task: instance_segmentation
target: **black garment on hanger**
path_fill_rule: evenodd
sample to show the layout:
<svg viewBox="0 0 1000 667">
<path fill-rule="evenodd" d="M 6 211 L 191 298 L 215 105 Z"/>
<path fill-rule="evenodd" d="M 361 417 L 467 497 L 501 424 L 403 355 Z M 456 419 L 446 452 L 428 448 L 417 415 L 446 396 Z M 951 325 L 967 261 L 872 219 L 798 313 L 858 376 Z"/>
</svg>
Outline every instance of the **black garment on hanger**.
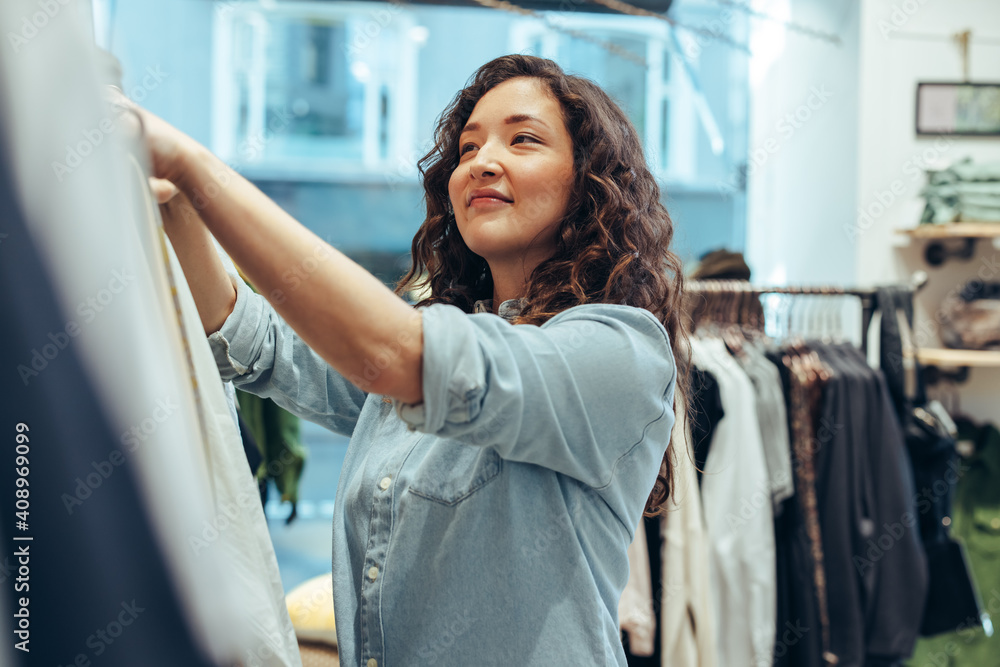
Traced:
<svg viewBox="0 0 1000 667">
<path fill-rule="evenodd" d="M 2 590 L 8 629 L 23 597 L 28 599 L 30 653 L 9 648 L 9 654 L 18 665 L 102 664 L 153 667 L 206 666 L 210 664 L 197 650 L 152 530 L 129 462 L 115 466 L 108 462 L 110 452 L 120 446 L 120 437 L 106 417 L 95 390 L 80 363 L 73 340 L 65 332 L 69 318 L 63 313 L 30 235 L 15 182 L 7 164 L 6 123 L 0 117 L 0 285 L 0 368 L 6 461 L 0 467 L 0 485 L 5 494 L 0 529 L 7 539 L 4 556 L 13 570 Z M 16 473 L 15 436 L 18 423 L 26 424 L 29 491 L 26 521 L 15 515 L 14 494 Z M 32 350 L 43 350 L 46 357 L 33 363 Z M 37 371 L 37 375 L 19 373 L 19 365 Z M 21 639 L 8 633 L 8 647 Z M 80 506 L 65 500 L 85 496 Z M 27 585 L 15 593 L 15 583 Z M 81 654 L 90 662 L 76 661 Z"/>
<path fill-rule="evenodd" d="M 822 646 L 817 593 L 815 588 L 813 556 L 801 505 L 802 496 L 796 487 L 796 493 L 782 503 L 782 510 L 775 518 L 776 575 L 777 608 L 774 667 L 822 667 Z M 766 357 L 778 368 L 786 398 L 789 384 L 788 369 L 781 363 L 780 352 L 767 352 Z M 797 465 L 794 449 L 791 453 L 793 466 Z"/>
<path fill-rule="evenodd" d="M 774 667 L 822 667 L 822 649 L 818 606 L 813 573 L 813 559 L 800 504 L 800 496 L 796 494 L 782 502 L 782 511 L 775 519 L 777 613 L 774 658 Z"/>
<path fill-rule="evenodd" d="M 966 556 L 962 546 L 951 538 L 949 527 L 955 486 L 962 472 L 955 440 L 933 416 L 919 407 L 905 426 L 907 448 L 912 461 L 920 531 L 923 544 L 928 560 L 929 590 L 921 627 L 921 635 L 930 636 L 970 626 L 968 620 L 980 618 L 980 609 Z"/>
<path fill-rule="evenodd" d="M 691 368 L 691 405 L 688 411 L 691 426 L 692 444 L 698 480 L 700 488 L 705 463 L 708 457 L 715 428 L 724 416 L 724 411 L 718 382 L 712 374 L 696 367 Z"/>
<path fill-rule="evenodd" d="M 893 404 L 882 372 L 871 370 L 861 352 L 850 345 L 817 345 L 813 347 L 835 372 L 849 378 L 847 384 L 828 382 L 827 391 L 838 388 L 847 391 L 847 411 L 829 408 L 825 392 L 823 412 L 833 426 L 844 424 L 845 428 L 833 429 L 830 451 L 854 445 L 850 458 L 855 470 L 839 483 L 847 488 L 857 490 L 842 509 L 852 519 L 850 549 L 835 549 L 843 534 L 829 534 L 836 509 L 821 507 L 824 538 L 824 556 L 830 594 L 831 628 L 831 649 L 840 659 L 839 665 L 865 665 L 877 660 L 888 665 L 909 657 L 916 643 L 927 592 L 927 563 L 916 522 L 917 509 L 910 465 Z M 863 614 L 863 629 L 849 616 L 852 607 Z M 842 596 L 852 591 L 861 591 L 861 598 L 854 603 Z M 837 477 L 828 475 L 828 483 L 833 486 Z M 822 465 L 830 464 L 821 457 L 817 461 Z M 837 497 L 828 493 L 825 502 Z"/>
<path fill-rule="evenodd" d="M 966 626 L 969 618 L 978 618 L 979 610 L 967 561 L 959 544 L 950 538 L 948 528 L 942 520 L 951 514 L 952 499 L 957 478 L 954 467 L 958 459 L 954 440 L 937 420 L 923 408 L 927 400 L 922 373 L 917 368 L 912 396 L 907 396 L 902 361 L 903 346 L 898 320 L 893 314 L 901 310 L 912 329 L 913 319 L 913 305 L 912 292 L 898 288 L 883 288 L 877 292 L 877 304 L 882 313 L 880 337 L 881 353 L 880 363 L 904 435 L 911 464 L 915 491 L 919 498 L 917 505 L 921 539 L 927 560 L 929 577 L 926 605 L 920 631 L 927 636 Z"/>
<path fill-rule="evenodd" d="M 868 378 L 865 370 L 856 368 L 841 356 L 835 347 L 811 342 L 810 346 L 833 373 L 824 388 L 817 431 L 814 435 L 816 486 L 827 588 L 827 604 L 830 626 L 830 651 L 839 659 L 838 666 L 859 666 L 864 664 L 865 648 L 865 601 L 874 585 L 875 566 L 859 567 L 855 559 L 866 536 L 870 535 L 874 524 L 874 502 L 869 471 L 864 461 L 867 438 Z"/>
<path fill-rule="evenodd" d="M 903 343 L 896 314 L 901 311 L 912 331 L 914 314 L 912 290 L 896 287 L 882 287 L 876 291 L 876 307 L 881 312 L 880 339 L 880 364 L 895 411 L 901 423 L 905 423 L 908 406 L 925 404 L 926 398 L 918 371 L 913 396 L 907 398 L 905 388 L 905 375 L 903 365 Z"/>
</svg>

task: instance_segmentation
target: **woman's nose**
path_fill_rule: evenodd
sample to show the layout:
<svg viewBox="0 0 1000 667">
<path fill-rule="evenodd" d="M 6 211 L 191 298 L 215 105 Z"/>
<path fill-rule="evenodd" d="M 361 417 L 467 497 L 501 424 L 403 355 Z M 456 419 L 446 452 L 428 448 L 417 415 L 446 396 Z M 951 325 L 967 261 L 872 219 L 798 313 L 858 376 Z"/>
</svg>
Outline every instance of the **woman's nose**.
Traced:
<svg viewBox="0 0 1000 667">
<path fill-rule="evenodd" d="M 488 144 L 479 149 L 476 153 L 470 166 L 473 177 L 480 179 L 497 177 L 502 173 L 503 169 L 497 157 L 495 148 Z"/>
</svg>

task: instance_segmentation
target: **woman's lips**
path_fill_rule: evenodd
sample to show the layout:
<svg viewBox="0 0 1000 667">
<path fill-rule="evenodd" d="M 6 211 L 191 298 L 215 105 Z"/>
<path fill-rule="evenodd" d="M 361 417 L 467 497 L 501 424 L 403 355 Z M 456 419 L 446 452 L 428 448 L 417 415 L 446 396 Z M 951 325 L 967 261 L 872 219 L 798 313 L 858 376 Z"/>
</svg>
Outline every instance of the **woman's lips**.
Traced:
<svg viewBox="0 0 1000 667">
<path fill-rule="evenodd" d="M 498 197 L 492 196 L 478 196 L 472 198 L 469 204 L 470 208 L 488 208 L 497 207 L 512 203 Z"/>
</svg>

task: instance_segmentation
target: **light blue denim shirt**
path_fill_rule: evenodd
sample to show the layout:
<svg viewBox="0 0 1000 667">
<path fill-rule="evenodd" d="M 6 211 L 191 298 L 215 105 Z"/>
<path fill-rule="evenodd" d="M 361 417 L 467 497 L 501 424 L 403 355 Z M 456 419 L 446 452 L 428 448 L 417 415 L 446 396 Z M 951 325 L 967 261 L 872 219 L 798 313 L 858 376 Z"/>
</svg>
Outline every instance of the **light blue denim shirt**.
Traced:
<svg viewBox="0 0 1000 667">
<path fill-rule="evenodd" d="M 452 306 L 434 305 L 423 309 L 423 404 L 393 404 L 355 388 L 310 349 L 260 296 L 241 285 L 233 314 L 210 340 L 223 378 L 334 431 L 352 436 L 338 486 L 333 532 L 333 582 L 340 664 L 351 667 L 625 665 L 616 609 L 628 576 L 627 550 L 658 471 L 673 424 L 674 362 L 666 330 L 648 311 L 621 305 L 585 305 L 568 309 L 541 326 L 517 325 L 490 313 L 467 314 Z M 509 317 L 516 314 L 516 303 L 505 302 L 499 310 Z"/>
</svg>

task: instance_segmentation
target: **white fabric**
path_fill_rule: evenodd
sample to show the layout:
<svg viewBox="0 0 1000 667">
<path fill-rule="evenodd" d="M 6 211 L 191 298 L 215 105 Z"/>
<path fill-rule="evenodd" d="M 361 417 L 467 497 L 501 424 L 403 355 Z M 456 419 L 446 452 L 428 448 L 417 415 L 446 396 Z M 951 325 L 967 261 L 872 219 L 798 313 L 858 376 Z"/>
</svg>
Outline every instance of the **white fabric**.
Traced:
<svg viewBox="0 0 1000 667">
<path fill-rule="evenodd" d="M 727 351 L 723 342 L 716 339 L 693 339 L 692 360 L 698 367 L 712 374 L 718 382 L 725 415 L 715 429 L 702 480 L 702 496 L 709 542 L 711 582 L 717 619 L 719 665 L 765 667 L 771 665 L 775 633 L 776 613 L 775 551 L 773 517 L 768 473 L 761 441 L 753 389 L 750 380 Z"/>
<path fill-rule="evenodd" d="M 620 600 L 618 610 L 620 628 L 628 634 L 630 652 L 636 656 L 649 656 L 653 654 L 656 623 L 653 609 L 651 575 L 644 519 L 640 519 L 631 544 L 628 548 L 629 578 Z"/>
<path fill-rule="evenodd" d="M 148 189 L 126 158 L 126 124 L 101 101 L 92 37 L 78 12 L 64 7 L 24 45 L 0 59 L 5 94 L 0 99 L 9 133 L 7 161 L 17 178 L 31 234 L 45 262 L 78 353 L 121 440 L 119 451 L 137 475 L 145 504 L 194 637 L 217 664 L 301 665 L 295 644 L 288 648 L 290 626 L 260 505 L 204 332 L 192 333 L 198 316 L 175 259 L 171 258 L 196 371 L 200 391 L 195 393 L 176 311 L 165 276 L 167 259 L 158 233 L 152 226 Z M 0 31 L 6 35 L 21 32 L 23 19 L 39 11 L 36 1 L 6 0 L 0 4 Z M 207 539 L 209 547 L 195 551 L 192 538 Z M 281 658 L 267 657 L 277 649 Z"/>
<path fill-rule="evenodd" d="M 881 354 L 880 350 L 881 338 L 881 323 L 882 313 L 880 310 L 876 310 L 873 315 L 868 328 L 867 335 L 867 358 L 869 366 L 876 370 L 881 368 Z"/>
<path fill-rule="evenodd" d="M 188 538 L 188 545 L 197 558 L 204 550 L 218 548 L 232 575 L 240 584 L 244 594 L 244 613 L 254 636 L 254 643 L 241 649 L 246 663 L 285 667 L 302 666 L 297 642 L 286 604 L 275 553 L 269 535 L 256 483 L 248 468 L 240 434 L 231 414 L 233 404 L 226 394 L 191 293 L 172 248 L 168 248 L 171 273 L 176 279 L 183 329 L 192 356 L 202 421 L 205 428 L 208 467 L 215 503 L 215 515 L 210 530 L 203 530 L 197 538 Z"/>
<path fill-rule="evenodd" d="M 661 664 L 665 667 L 716 667 L 718 663 L 716 640 L 716 622 L 710 582 L 709 551 L 690 437 L 683 414 L 679 414 L 673 430 L 671 445 L 673 456 L 673 490 L 666 506 L 667 512 L 661 519 L 661 550 L 662 582 L 660 602 Z"/>
<path fill-rule="evenodd" d="M 793 473 L 791 458 L 791 448 L 785 399 L 779 371 L 765 356 L 762 351 L 747 342 L 738 361 L 754 387 L 757 414 L 769 477 L 773 509 L 776 516 L 780 514 L 783 502 L 794 495 Z"/>
</svg>

